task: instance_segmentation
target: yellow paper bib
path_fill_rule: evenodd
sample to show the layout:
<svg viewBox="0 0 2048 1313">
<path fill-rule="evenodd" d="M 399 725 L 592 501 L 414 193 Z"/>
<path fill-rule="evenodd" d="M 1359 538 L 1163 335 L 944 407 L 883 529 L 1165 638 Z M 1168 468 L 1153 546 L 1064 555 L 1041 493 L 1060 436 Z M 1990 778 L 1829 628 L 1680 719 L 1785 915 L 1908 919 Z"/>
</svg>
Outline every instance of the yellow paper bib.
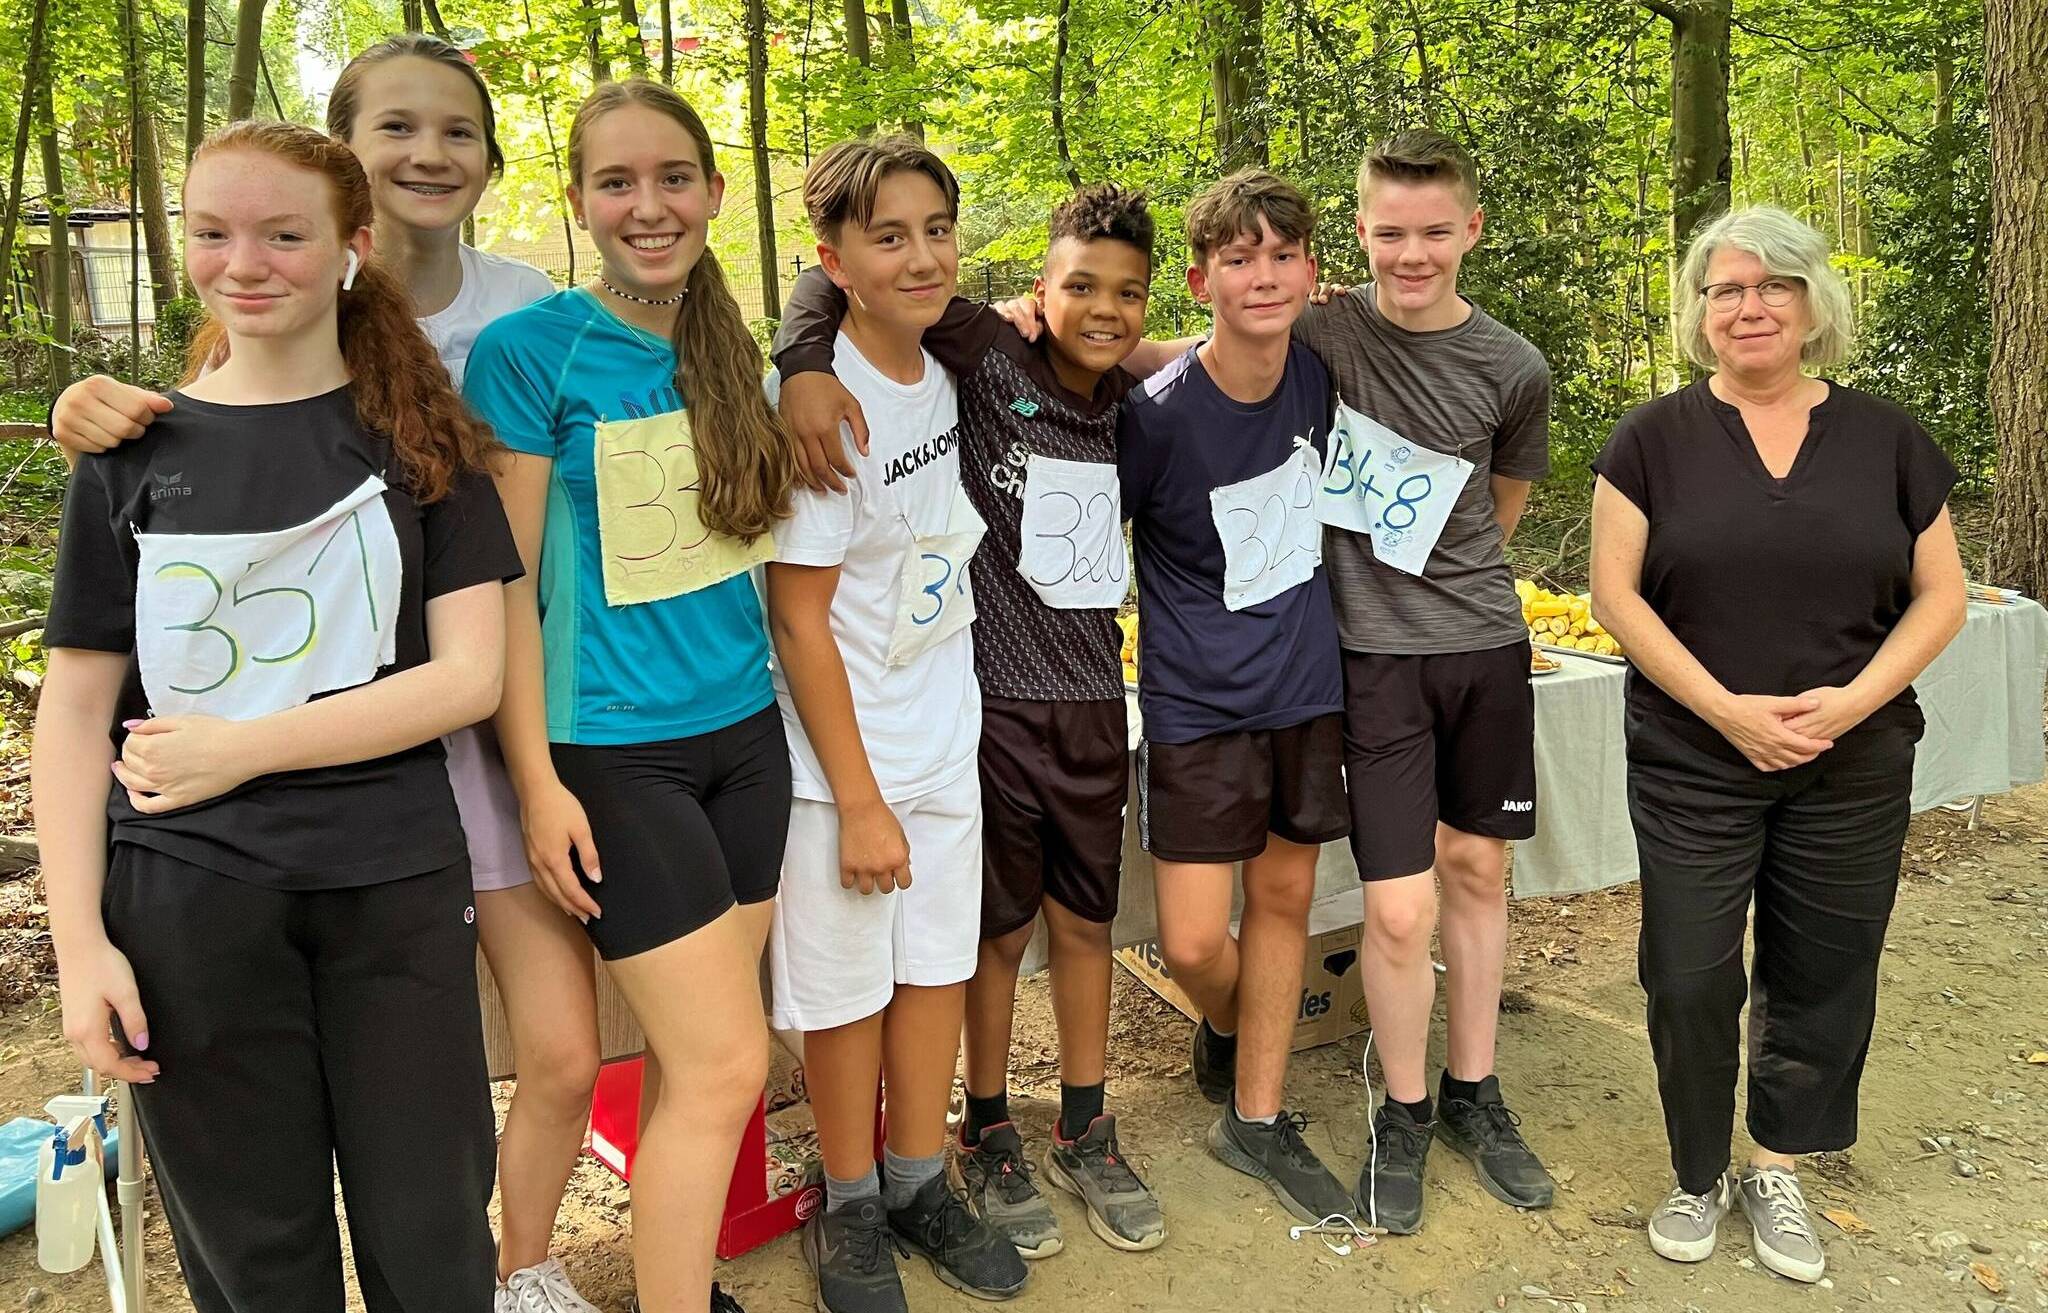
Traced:
<svg viewBox="0 0 2048 1313">
<path fill-rule="evenodd" d="M 749 545 L 705 527 L 698 514 L 701 483 L 687 411 L 619 421 L 600 421 L 595 427 L 594 463 L 603 576 L 607 604 L 621 606 L 663 600 L 717 584 L 774 557 L 773 538 L 765 533 Z"/>
</svg>

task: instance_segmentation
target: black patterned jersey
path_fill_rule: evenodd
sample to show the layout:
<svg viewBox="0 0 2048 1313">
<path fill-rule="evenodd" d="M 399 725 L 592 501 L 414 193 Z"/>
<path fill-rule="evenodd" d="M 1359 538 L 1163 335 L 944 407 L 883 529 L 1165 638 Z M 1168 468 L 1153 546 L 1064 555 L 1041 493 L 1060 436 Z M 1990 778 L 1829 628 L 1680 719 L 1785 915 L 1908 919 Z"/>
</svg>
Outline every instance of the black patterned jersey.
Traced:
<svg viewBox="0 0 2048 1313">
<path fill-rule="evenodd" d="M 942 319 L 924 334 L 924 347 L 958 379 L 961 474 L 966 492 L 988 529 L 973 559 L 976 673 L 984 696 L 1033 701 L 1081 701 L 1122 698 L 1121 636 L 1113 608 L 1062 609 L 1046 606 L 1019 569 L 1027 461 L 1032 455 L 1068 461 L 1115 465 L 1118 404 L 1136 381 L 1120 368 L 1102 377 L 1092 397 L 1082 398 L 1059 383 L 1043 343 L 1031 344 L 989 307 L 957 298 Z M 782 375 L 828 370 L 845 297 L 821 269 L 808 270 L 794 285 L 775 344 L 775 362 Z"/>
</svg>

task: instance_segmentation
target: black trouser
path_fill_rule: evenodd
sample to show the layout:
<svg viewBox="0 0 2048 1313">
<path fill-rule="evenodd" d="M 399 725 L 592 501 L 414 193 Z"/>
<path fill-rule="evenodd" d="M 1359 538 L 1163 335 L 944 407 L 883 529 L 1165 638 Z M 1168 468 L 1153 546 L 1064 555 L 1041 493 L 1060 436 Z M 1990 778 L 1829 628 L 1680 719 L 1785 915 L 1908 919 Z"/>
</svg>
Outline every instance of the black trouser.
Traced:
<svg viewBox="0 0 2048 1313">
<path fill-rule="evenodd" d="M 333 1181 L 339 1167 L 359 1285 L 369 1313 L 487 1313 L 494 1297 L 495 1255 L 487 1214 L 494 1173 L 494 1140 L 474 971 L 476 945 L 468 863 L 392 882 L 338 890 L 284 892 L 229 878 L 152 850 L 124 844 L 115 847 L 102 904 L 108 933 L 134 966 L 160 1078 L 134 1089 L 147 1147 L 195 1309 L 203 1313 L 341 1313 L 345 1300 Z"/>
<path fill-rule="evenodd" d="M 1638 962 L 1674 1168 L 1684 1190 L 1704 1194 L 1728 1168 L 1745 986 L 1743 948 L 1746 914 L 1755 897 L 1755 938 L 1749 1021 L 1748 1129 L 1758 1146 L 1784 1155 L 1843 1149 L 1856 1139 L 1858 1088 L 1875 1016 L 1879 958 L 1894 899 L 1907 824 L 1917 726 L 1865 724 L 1808 765 L 1772 774 L 1756 770 L 1705 723 L 1631 712 L 1628 725 L 1628 798 L 1639 851 L 1643 908 Z"/>
</svg>

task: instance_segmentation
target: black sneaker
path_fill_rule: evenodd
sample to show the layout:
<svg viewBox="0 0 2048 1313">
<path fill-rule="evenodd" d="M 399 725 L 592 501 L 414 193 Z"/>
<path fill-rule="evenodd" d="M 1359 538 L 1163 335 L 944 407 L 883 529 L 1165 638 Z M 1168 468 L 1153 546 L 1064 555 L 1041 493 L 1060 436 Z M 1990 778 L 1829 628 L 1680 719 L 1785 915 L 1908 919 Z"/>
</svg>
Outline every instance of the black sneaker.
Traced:
<svg viewBox="0 0 2048 1313">
<path fill-rule="evenodd" d="M 1206 1099 L 1213 1104 L 1222 1104 L 1233 1095 L 1235 1081 L 1235 1047 L 1231 1047 L 1227 1057 L 1217 1060 L 1211 1056 L 1212 1046 L 1218 1037 L 1204 1018 L 1198 1022 L 1194 1035 L 1191 1066 L 1198 1088 Z"/>
<path fill-rule="evenodd" d="M 1207 1141 L 1213 1155 L 1225 1165 L 1265 1182 L 1288 1212 L 1302 1222 L 1312 1225 L 1332 1217 L 1349 1217 L 1355 1212 L 1355 1202 L 1300 1137 L 1309 1120 L 1304 1114 L 1282 1112 L 1272 1125 L 1242 1121 L 1231 1107 L 1211 1126 Z"/>
<path fill-rule="evenodd" d="M 1388 1099 L 1373 1118 L 1372 1139 L 1358 1185 L 1359 1218 L 1366 1226 L 1382 1228 L 1392 1234 L 1409 1235 L 1420 1229 L 1423 1209 L 1423 1172 L 1435 1122 L 1419 1125 L 1402 1105 Z"/>
<path fill-rule="evenodd" d="M 990 1224 L 975 1216 L 941 1173 L 926 1181 L 907 1205 L 888 1211 L 888 1225 L 905 1251 L 925 1256 L 941 1281 L 968 1294 L 991 1301 L 1007 1300 L 1021 1292 L 1030 1274 L 1016 1248 Z"/>
<path fill-rule="evenodd" d="M 1033 1167 L 1025 1156 L 1023 1143 L 1014 1125 L 1007 1122 L 984 1128 L 979 1145 L 957 1144 L 949 1162 L 949 1179 L 966 1200 L 970 1210 L 1010 1241 L 1024 1259 L 1039 1259 L 1061 1252 L 1063 1241 L 1057 1218 L 1032 1179 Z"/>
<path fill-rule="evenodd" d="M 718 1283 L 714 1282 L 711 1288 L 709 1313 L 745 1313 L 744 1309 L 737 1299 L 721 1289 Z"/>
<path fill-rule="evenodd" d="M 1519 1119 L 1503 1102 L 1497 1077 L 1489 1075 L 1479 1083 L 1476 1100 L 1439 1098 L 1435 1136 L 1473 1161 L 1480 1183 L 1490 1195 L 1518 1209 L 1548 1207 L 1553 1202 L 1555 1183 L 1518 1131 Z"/>
<path fill-rule="evenodd" d="M 806 1225 L 802 1238 L 802 1256 L 816 1278 L 818 1313 L 909 1313 L 894 1257 L 888 1242 L 888 1224 L 879 1198 L 871 1197 L 845 1202 L 836 1209 L 821 1208 Z"/>
<path fill-rule="evenodd" d="M 1155 1248 L 1165 1240 L 1166 1230 L 1158 1199 L 1123 1158 L 1117 1137 L 1115 1116 L 1106 1113 L 1093 1121 L 1086 1134 L 1071 1142 L 1061 1138 L 1057 1125 L 1046 1159 L 1047 1175 L 1052 1182 L 1080 1198 L 1087 1207 L 1090 1229 L 1115 1249 L 1134 1252 Z"/>
</svg>

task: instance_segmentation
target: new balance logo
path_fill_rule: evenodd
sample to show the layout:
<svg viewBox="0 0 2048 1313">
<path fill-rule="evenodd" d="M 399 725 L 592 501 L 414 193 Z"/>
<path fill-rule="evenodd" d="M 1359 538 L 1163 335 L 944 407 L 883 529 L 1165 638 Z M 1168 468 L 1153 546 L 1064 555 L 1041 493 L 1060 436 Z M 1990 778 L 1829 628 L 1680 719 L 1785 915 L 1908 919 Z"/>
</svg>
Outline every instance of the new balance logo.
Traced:
<svg viewBox="0 0 2048 1313">
<path fill-rule="evenodd" d="M 1503 811 L 1519 813 L 1533 812 L 1533 800 L 1520 800 L 1504 799 L 1501 805 Z"/>
<path fill-rule="evenodd" d="M 1021 397 L 1010 402 L 1009 409 L 1023 417 L 1028 418 L 1035 416 L 1040 408 L 1036 403 Z"/>
<path fill-rule="evenodd" d="M 159 473 L 151 475 L 158 486 L 152 489 L 149 494 L 149 499 L 153 502 L 176 497 L 190 497 L 194 489 L 182 484 L 182 472 L 165 475 Z"/>
</svg>

